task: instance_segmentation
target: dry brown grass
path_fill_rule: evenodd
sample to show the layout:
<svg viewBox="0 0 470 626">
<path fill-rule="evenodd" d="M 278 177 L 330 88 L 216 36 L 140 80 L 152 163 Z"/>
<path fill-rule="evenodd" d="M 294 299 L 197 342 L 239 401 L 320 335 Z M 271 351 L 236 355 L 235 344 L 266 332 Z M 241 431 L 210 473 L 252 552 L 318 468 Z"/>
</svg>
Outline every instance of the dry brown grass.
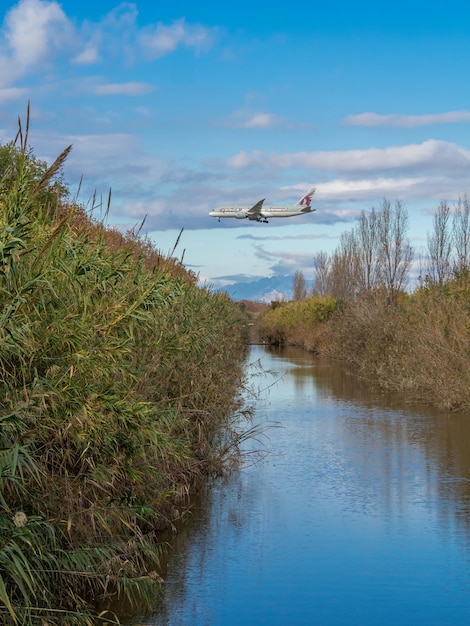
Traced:
<svg viewBox="0 0 470 626">
<path fill-rule="evenodd" d="M 363 293 L 354 300 L 340 306 L 326 319 L 312 317 L 312 306 L 288 303 L 267 312 L 259 320 L 260 337 L 269 342 L 301 346 L 326 358 L 339 360 L 348 365 L 352 372 L 386 389 L 404 393 L 410 401 L 426 402 L 451 410 L 470 410 L 470 279 L 464 274 L 443 286 L 417 290 L 413 295 L 399 293 L 391 304 L 387 293 L 380 289 Z"/>
<path fill-rule="evenodd" d="M 457 298 L 451 293 L 440 290 L 419 292 L 410 297 L 403 295 L 400 304 L 390 306 L 385 299 L 375 298 L 362 299 L 350 305 L 327 324 L 323 354 L 349 364 L 354 372 L 375 382 L 384 388 L 404 392 L 408 398 L 434 404 L 447 409 L 470 409 L 470 316 L 466 299 Z"/>
</svg>

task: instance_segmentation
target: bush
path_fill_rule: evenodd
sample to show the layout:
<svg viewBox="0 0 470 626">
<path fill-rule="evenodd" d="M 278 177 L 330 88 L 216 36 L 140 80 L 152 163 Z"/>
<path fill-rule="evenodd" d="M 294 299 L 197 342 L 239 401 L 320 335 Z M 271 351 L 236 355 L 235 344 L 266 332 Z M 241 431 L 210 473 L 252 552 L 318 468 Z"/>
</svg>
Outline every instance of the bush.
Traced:
<svg viewBox="0 0 470 626">
<path fill-rule="evenodd" d="M 338 306 L 338 302 L 335 298 L 318 296 L 303 300 L 284 303 L 269 310 L 264 314 L 259 324 L 258 329 L 260 340 L 267 343 L 282 344 L 290 343 L 303 346 L 310 350 L 318 350 L 321 339 L 321 324 L 329 319 Z"/>
</svg>

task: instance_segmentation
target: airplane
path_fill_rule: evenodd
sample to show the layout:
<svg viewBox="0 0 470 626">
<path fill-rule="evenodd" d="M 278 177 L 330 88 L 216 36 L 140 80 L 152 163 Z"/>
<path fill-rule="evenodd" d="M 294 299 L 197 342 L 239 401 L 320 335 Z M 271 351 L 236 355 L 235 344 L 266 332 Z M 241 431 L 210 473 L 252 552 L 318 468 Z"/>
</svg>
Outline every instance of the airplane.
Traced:
<svg viewBox="0 0 470 626">
<path fill-rule="evenodd" d="M 285 206 L 263 206 L 265 199 L 259 201 L 251 207 L 220 207 L 209 212 L 209 216 L 216 217 L 220 223 L 220 218 L 232 218 L 253 220 L 259 222 L 268 223 L 268 218 L 288 217 L 306 214 L 317 210 L 311 207 L 311 199 L 317 188 L 312 187 L 295 205 Z"/>
</svg>

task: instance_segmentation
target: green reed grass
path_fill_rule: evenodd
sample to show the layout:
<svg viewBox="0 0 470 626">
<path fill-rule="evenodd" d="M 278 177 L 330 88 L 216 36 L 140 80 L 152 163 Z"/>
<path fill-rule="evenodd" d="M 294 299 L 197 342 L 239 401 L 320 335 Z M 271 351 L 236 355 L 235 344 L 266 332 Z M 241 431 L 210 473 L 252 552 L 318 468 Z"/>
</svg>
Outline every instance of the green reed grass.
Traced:
<svg viewBox="0 0 470 626">
<path fill-rule="evenodd" d="M 10 164 L 0 175 L 0 521 L 0 622 L 7 624 L 90 624 L 100 619 L 91 609 L 91 600 L 113 592 L 149 598 L 159 579 L 159 530 L 172 522 L 176 509 L 197 479 L 220 470 L 227 457 L 227 438 L 220 431 L 232 433 L 235 450 L 238 433 L 226 420 L 236 408 L 235 395 L 242 378 L 244 350 L 242 313 L 227 296 L 196 287 L 194 277 L 175 261 L 162 259 L 149 242 L 134 235 L 119 237 L 86 216 L 81 208 L 63 202 L 54 185 L 69 148 L 48 168 L 38 169 L 27 148 L 27 131 L 16 150 L 9 146 Z"/>
</svg>

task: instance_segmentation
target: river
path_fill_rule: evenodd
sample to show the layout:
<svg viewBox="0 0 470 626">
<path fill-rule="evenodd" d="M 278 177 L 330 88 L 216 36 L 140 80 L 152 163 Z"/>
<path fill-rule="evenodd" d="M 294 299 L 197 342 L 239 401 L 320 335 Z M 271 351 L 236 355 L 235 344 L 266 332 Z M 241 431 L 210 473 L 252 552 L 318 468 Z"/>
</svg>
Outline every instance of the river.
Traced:
<svg viewBox="0 0 470 626">
<path fill-rule="evenodd" d="M 150 614 L 132 616 L 125 624 L 155 626 L 456 626 L 470 623 L 470 416 L 441 413 L 425 407 L 409 406 L 392 396 L 384 396 L 347 375 L 339 366 L 320 362 L 302 349 L 251 347 L 250 362 L 260 361 L 265 371 L 276 372 L 252 379 L 261 387 L 253 422 L 269 427 L 262 439 L 245 444 L 250 450 L 266 448 L 270 453 L 259 458 L 247 454 L 247 463 L 229 477 L 215 483 L 195 504 L 191 515 L 173 541 L 162 592 Z"/>
</svg>

